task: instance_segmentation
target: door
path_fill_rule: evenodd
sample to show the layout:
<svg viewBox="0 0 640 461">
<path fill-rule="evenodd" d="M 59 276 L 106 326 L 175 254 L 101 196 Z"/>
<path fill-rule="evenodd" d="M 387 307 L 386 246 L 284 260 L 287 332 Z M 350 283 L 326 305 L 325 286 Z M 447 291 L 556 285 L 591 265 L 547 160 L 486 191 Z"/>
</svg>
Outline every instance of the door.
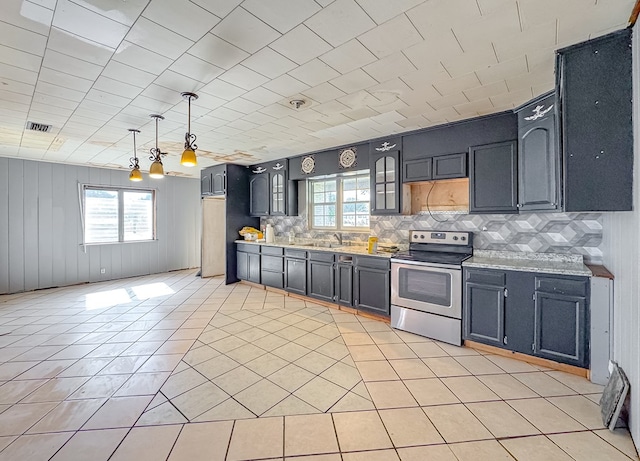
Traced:
<svg viewBox="0 0 640 461">
<path fill-rule="evenodd" d="M 285 290 L 288 291 L 303 295 L 307 295 L 306 282 L 306 260 L 300 259 L 285 258 Z"/>
<path fill-rule="evenodd" d="M 433 180 L 459 178 L 463 178 L 467 176 L 467 152 L 438 156 L 433 158 L 433 176 L 432 174 Z"/>
<path fill-rule="evenodd" d="M 258 174 L 251 177 L 249 186 L 250 196 L 250 216 L 267 216 L 269 213 L 269 174 Z"/>
<path fill-rule="evenodd" d="M 236 274 L 238 279 L 243 280 L 248 280 L 249 276 L 249 266 L 248 253 L 244 252 L 237 251 L 236 254 L 237 259 L 237 263 Z"/>
<path fill-rule="evenodd" d="M 401 138 L 397 138 L 384 142 L 370 143 L 370 156 L 369 160 L 371 191 L 371 215 L 387 215 L 400 214 L 401 210 L 401 170 L 400 160 Z"/>
<path fill-rule="evenodd" d="M 226 192 L 226 172 L 222 169 L 218 169 L 211 174 L 212 182 L 211 188 L 214 195 L 224 195 Z"/>
<path fill-rule="evenodd" d="M 206 196 L 211 195 L 212 192 L 211 187 L 211 175 L 209 171 L 208 170 L 204 170 L 201 174 L 201 196 Z"/>
<path fill-rule="evenodd" d="M 217 198 L 211 197 L 202 199 L 202 224 L 201 267 L 201 275 L 203 278 L 225 274 L 226 262 L 226 201 L 222 198 Z"/>
<path fill-rule="evenodd" d="M 271 173 L 270 177 L 271 183 L 270 198 L 271 196 L 271 204 L 270 215 L 285 215 L 286 213 L 285 207 L 286 201 L 285 174 L 277 172 L 279 173 Z"/>
<path fill-rule="evenodd" d="M 256 283 L 261 283 L 261 255 L 256 253 L 248 253 L 248 276 L 247 280 Z"/>
<path fill-rule="evenodd" d="M 504 333 L 504 339 L 505 347 L 510 350 L 531 355 L 533 351 L 534 335 L 535 309 L 533 297 L 535 282 L 535 273 L 520 271 L 508 271 L 506 274 L 507 291 L 505 292 Z"/>
<path fill-rule="evenodd" d="M 470 213 L 517 213 L 517 154 L 515 141 L 504 142 L 480 146 L 474 146 L 469 149 L 470 204 Z"/>
<path fill-rule="evenodd" d="M 390 316 L 389 291 L 389 271 L 386 269 L 379 269 L 359 266 L 354 269 L 355 280 L 354 283 L 354 308 L 371 311 L 386 316 Z"/>
<path fill-rule="evenodd" d="M 353 306 L 353 268 L 352 263 L 337 263 L 335 272 L 336 280 L 336 287 L 335 285 L 336 297 L 335 302 L 341 305 L 348 306 Z"/>
<path fill-rule="evenodd" d="M 428 181 L 432 179 L 432 158 L 423 158 L 425 159 L 403 161 L 402 166 L 403 170 L 402 179 L 403 182 Z"/>
<path fill-rule="evenodd" d="M 465 289 L 464 339 L 467 339 L 487 344 L 503 347 L 504 329 L 505 289 L 504 287 L 473 282 L 466 282 Z"/>
<path fill-rule="evenodd" d="M 308 267 L 308 296 L 330 302 L 334 302 L 335 288 L 335 281 L 334 264 L 330 262 L 322 262 L 309 260 L 307 265 Z"/>
</svg>

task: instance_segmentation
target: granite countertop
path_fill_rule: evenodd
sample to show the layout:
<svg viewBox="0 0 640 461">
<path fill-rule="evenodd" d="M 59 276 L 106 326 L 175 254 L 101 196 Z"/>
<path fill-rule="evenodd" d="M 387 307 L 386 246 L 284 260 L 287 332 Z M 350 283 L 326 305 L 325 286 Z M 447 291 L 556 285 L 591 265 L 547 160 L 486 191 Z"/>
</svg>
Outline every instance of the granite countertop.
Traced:
<svg viewBox="0 0 640 461">
<path fill-rule="evenodd" d="M 337 244 L 331 244 L 337 246 L 330 247 L 320 246 L 316 246 L 312 243 L 297 242 L 294 244 L 290 244 L 285 241 L 278 241 L 271 243 L 251 241 L 241 240 L 236 240 L 235 243 L 240 243 L 254 245 L 274 246 L 279 247 L 297 249 L 308 251 L 321 251 L 345 254 L 363 255 L 384 258 L 391 258 L 394 253 L 391 253 L 380 251 L 374 254 L 369 254 L 366 245 L 346 245 L 340 246 Z"/>
<path fill-rule="evenodd" d="M 564 275 L 583 276 L 591 276 L 592 272 L 583 262 L 583 258 L 581 255 L 565 254 L 535 253 L 482 250 L 475 250 L 473 257 L 463 262 L 463 266 L 470 267 L 533 272 L 539 272 Z"/>
</svg>

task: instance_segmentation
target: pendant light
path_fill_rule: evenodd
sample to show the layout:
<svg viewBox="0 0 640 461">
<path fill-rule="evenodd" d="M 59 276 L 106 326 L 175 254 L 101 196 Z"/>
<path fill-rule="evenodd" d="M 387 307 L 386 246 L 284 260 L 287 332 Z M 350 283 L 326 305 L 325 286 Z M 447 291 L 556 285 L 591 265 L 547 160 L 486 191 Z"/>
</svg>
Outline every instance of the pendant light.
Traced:
<svg viewBox="0 0 640 461">
<path fill-rule="evenodd" d="M 158 120 L 164 120 L 163 115 L 153 114 L 149 116 L 155 120 L 155 147 L 150 149 L 151 154 L 149 158 L 152 162 L 149 172 L 149 176 L 156 179 L 164 177 L 164 171 L 162 162 L 161 155 L 167 155 L 164 153 L 162 153 L 158 147 Z"/>
<path fill-rule="evenodd" d="M 197 162 L 195 151 L 198 147 L 194 143 L 196 139 L 196 135 L 192 134 L 190 129 L 191 109 L 191 99 L 198 99 L 198 95 L 190 92 L 184 92 L 180 95 L 188 101 L 188 129 L 185 135 L 185 149 L 181 157 L 181 165 L 189 167 L 196 166 Z"/>
<path fill-rule="evenodd" d="M 131 170 L 129 177 L 129 180 L 136 182 L 144 180 L 141 174 L 139 164 L 139 160 L 137 156 L 136 141 L 136 133 L 140 133 L 140 130 L 134 129 L 127 130 L 133 134 L 133 152 L 134 156 L 130 158 L 130 165 L 129 167 Z"/>
</svg>

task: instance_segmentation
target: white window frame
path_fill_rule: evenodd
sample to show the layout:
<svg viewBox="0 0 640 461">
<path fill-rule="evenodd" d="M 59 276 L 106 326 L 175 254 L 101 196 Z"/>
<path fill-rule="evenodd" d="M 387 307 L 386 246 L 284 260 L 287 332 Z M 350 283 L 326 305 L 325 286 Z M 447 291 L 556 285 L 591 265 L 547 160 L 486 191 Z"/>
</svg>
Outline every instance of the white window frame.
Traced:
<svg viewBox="0 0 640 461">
<path fill-rule="evenodd" d="M 307 179 L 307 200 L 309 229 L 320 231 L 358 232 L 370 232 L 370 225 L 366 227 L 352 227 L 342 226 L 343 210 L 343 205 L 350 202 L 344 202 L 343 183 L 345 179 L 349 179 L 366 177 L 368 182 L 370 179 L 369 170 L 362 170 L 354 172 L 337 175 L 323 176 Z M 336 210 L 336 226 L 314 226 L 314 203 L 313 184 L 319 182 L 325 182 L 327 181 L 336 181 L 336 200 L 335 204 Z M 371 189 L 369 185 L 369 192 L 370 196 L 369 203 L 369 218 L 371 215 Z"/>
<path fill-rule="evenodd" d="M 80 184 L 80 191 L 81 218 L 82 228 L 82 245 L 86 246 L 99 245 L 114 245 L 157 241 L 157 204 L 156 200 L 157 196 L 155 189 L 97 185 L 91 184 Z M 86 205 L 86 190 L 113 191 L 118 193 L 118 241 L 96 242 L 86 242 L 86 227 L 85 223 Z M 151 193 L 152 197 L 152 238 L 148 239 L 132 240 L 124 240 L 124 192 L 140 192 Z"/>
</svg>

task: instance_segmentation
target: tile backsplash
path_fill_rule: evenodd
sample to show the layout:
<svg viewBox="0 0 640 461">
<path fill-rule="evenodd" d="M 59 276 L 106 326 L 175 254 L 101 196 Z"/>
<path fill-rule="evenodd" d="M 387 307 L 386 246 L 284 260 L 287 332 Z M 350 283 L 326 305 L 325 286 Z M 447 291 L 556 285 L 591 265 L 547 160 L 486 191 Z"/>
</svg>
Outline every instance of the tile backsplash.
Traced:
<svg viewBox="0 0 640 461">
<path fill-rule="evenodd" d="M 384 243 L 407 243 L 410 230 L 421 229 L 469 231 L 474 233 L 474 249 L 551 253 L 570 253 L 583 255 L 585 262 L 602 263 L 602 253 L 600 246 L 602 239 L 602 222 L 600 213 L 531 213 L 511 215 L 496 214 L 480 215 L 458 214 L 421 214 L 409 216 L 371 216 L 370 234 L 376 236 Z M 322 232 L 309 229 L 306 215 L 293 217 L 270 217 L 261 219 L 261 225 L 273 224 L 277 237 L 287 237 L 290 231 L 295 232 L 297 238 L 330 239 L 334 232 Z M 342 233 L 344 238 L 349 240 L 366 241 L 368 233 Z"/>
</svg>

